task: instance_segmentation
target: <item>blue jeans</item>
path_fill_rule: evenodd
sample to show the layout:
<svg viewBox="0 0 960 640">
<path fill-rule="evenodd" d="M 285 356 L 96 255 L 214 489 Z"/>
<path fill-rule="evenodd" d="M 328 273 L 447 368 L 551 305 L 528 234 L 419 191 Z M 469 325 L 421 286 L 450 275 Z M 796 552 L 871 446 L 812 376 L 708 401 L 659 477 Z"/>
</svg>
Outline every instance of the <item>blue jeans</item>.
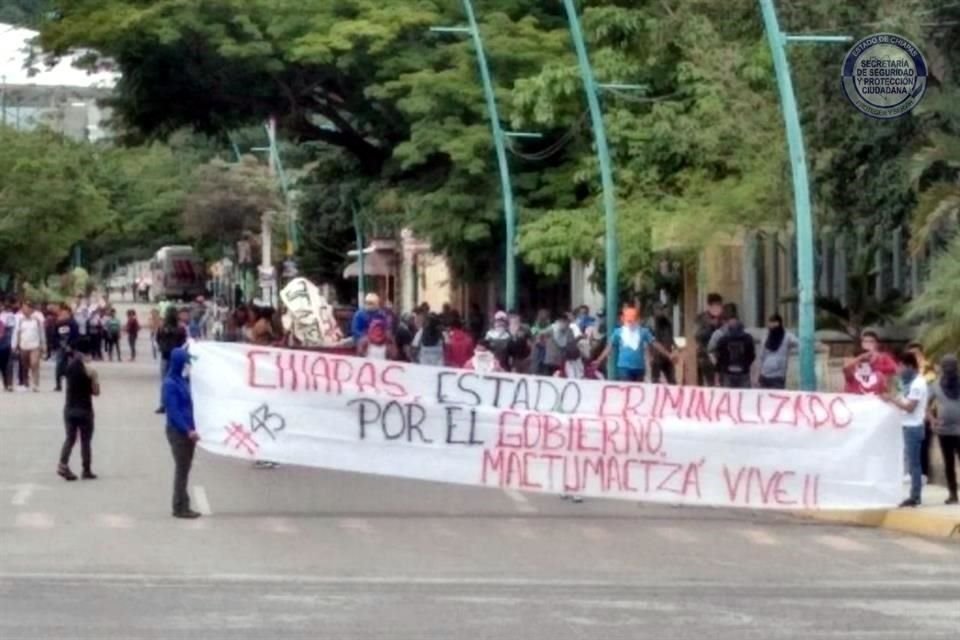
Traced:
<svg viewBox="0 0 960 640">
<path fill-rule="evenodd" d="M 640 382 L 644 382 L 645 376 L 645 370 L 641 369 L 637 369 L 617 368 L 617 378 L 619 381 Z"/>
<path fill-rule="evenodd" d="M 922 481 L 922 453 L 925 434 L 924 425 L 917 426 L 903 426 L 903 432 L 905 459 L 905 464 L 911 480 L 910 499 L 919 503 L 921 499 Z"/>
</svg>

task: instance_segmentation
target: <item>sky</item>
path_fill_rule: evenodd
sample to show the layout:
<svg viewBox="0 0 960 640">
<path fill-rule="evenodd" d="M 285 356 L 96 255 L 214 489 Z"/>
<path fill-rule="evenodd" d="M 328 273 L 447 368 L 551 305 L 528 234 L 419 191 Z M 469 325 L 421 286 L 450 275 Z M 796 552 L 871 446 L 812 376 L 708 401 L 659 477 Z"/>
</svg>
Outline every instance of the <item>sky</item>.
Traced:
<svg viewBox="0 0 960 640">
<path fill-rule="evenodd" d="M 49 67 L 39 58 L 35 63 L 35 73 L 31 74 L 31 70 L 25 67 L 31 46 L 29 41 L 36 36 L 37 32 L 0 23 L 0 80 L 9 85 L 26 85 L 111 88 L 115 84 L 118 74 L 111 72 L 100 72 L 91 74 L 74 66 L 77 55 L 65 56 L 53 67 Z"/>
</svg>

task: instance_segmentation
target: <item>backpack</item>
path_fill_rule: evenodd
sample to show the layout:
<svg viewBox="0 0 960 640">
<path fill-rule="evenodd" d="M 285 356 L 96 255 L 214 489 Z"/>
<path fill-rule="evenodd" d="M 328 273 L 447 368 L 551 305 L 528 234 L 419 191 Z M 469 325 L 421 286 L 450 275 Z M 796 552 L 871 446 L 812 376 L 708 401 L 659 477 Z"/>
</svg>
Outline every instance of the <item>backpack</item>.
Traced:
<svg viewBox="0 0 960 640">
<path fill-rule="evenodd" d="M 749 334 L 744 333 L 740 335 L 729 335 L 724 338 L 720 347 L 723 351 L 722 356 L 723 372 L 729 374 L 743 374 L 748 373 L 755 357 L 753 339 Z"/>
</svg>

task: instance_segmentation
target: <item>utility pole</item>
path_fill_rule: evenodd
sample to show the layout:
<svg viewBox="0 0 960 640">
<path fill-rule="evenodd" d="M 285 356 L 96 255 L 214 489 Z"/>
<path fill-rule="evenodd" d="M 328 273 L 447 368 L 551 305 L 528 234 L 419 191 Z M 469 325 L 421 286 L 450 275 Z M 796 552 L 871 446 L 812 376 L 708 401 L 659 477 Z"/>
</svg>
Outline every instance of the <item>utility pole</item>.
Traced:
<svg viewBox="0 0 960 640">
<path fill-rule="evenodd" d="M 479 27 L 471 0 L 461 0 L 467 18 L 468 26 L 462 27 L 432 27 L 431 31 L 442 33 L 452 33 L 467 34 L 471 36 L 476 54 L 497 158 L 503 202 L 505 227 L 505 301 L 507 309 L 516 309 L 517 301 L 516 230 L 516 215 L 506 147 L 506 137 L 524 137 L 533 138 L 541 136 L 535 133 L 515 132 L 504 131 L 501 123 L 492 79 Z"/>
<path fill-rule="evenodd" d="M 836 43 L 853 41 L 851 36 L 817 35 L 803 35 L 791 36 L 781 32 L 773 0 L 759 0 L 766 33 L 772 55 L 786 131 L 792 173 L 798 277 L 799 310 L 798 327 L 801 388 L 808 391 L 816 391 L 815 342 L 815 277 L 813 224 L 805 150 L 798 108 L 785 46 L 790 42 Z"/>
<path fill-rule="evenodd" d="M 365 257 L 362 231 L 359 212 L 358 208 L 355 202 L 351 201 L 352 216 L 356 239 L 356 243 L 358 254 L 358 308 L 362 308 L 365 296 Z"/>
</svg>

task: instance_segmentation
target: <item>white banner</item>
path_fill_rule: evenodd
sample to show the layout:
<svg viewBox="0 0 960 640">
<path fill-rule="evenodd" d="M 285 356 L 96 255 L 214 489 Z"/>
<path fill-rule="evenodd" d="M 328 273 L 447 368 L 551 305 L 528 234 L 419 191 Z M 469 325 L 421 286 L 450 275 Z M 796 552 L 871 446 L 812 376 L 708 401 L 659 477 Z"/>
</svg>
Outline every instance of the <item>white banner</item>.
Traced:
<svg viewBox="0 0 960 640">
<path fill-rule="evenodd" d="M 191 382 L 201 446 L 214 453 L 240 458 L 435 481 L 549 493 L 565 493 L 663 503 L 781 509 L 853 509 L 889 507 L 901 501 L 903 465 L 901 431 L 897 412 L 876 398 L 848 395 L 633 384 L 473 372 L 353 358 L 324 353 L 203 342 L 192 345 Z"/>
</svg>

